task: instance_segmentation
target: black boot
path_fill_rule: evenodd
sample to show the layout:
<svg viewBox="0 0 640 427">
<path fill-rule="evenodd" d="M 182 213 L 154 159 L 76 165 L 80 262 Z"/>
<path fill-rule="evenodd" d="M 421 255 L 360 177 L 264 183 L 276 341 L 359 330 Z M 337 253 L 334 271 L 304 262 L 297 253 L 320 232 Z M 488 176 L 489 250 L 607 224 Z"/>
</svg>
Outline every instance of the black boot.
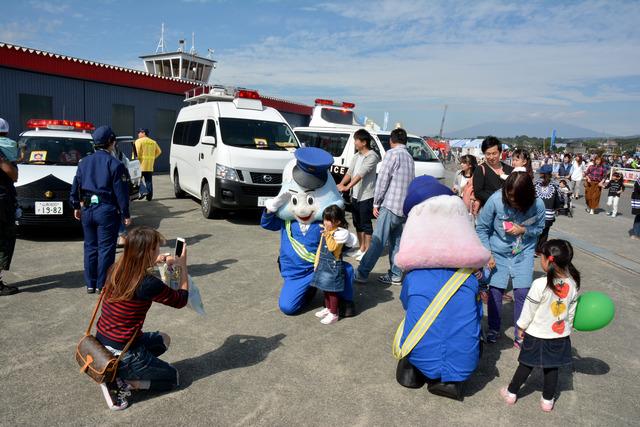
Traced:
<svg viewBox="0 0 640 427">
<path fill-rule="evenodd" d="M 406 357 L 398 362 L 396 373 L 396 378 L 398 383 L 403 386 L 409 388 L 421 388 L 426 383 L 427 379 L 422 373 L 410 363 Z"/>
<path fill-rule="evenodd" d="M 437 382 L 428 384 L 428 391 L 433 394 L 461 401 L 463 400 L 462 389 L 462 383 L 458 382 Z"/>
<path fill-rule="evenodd" d="M 349 301 L 343 300 L 341 298 L 339 305 L 339 317 L 342 318 L 353 317 L 357 314 L 354 303 L 353 301 Z"/>
<path fill-rule="evenodd" d="M 6 296 L 15 294 L 19 292 L 19 288 L 12 286 L 6 286 L 3 281 L 0 280 L 0 296 Z"/>
</svg>

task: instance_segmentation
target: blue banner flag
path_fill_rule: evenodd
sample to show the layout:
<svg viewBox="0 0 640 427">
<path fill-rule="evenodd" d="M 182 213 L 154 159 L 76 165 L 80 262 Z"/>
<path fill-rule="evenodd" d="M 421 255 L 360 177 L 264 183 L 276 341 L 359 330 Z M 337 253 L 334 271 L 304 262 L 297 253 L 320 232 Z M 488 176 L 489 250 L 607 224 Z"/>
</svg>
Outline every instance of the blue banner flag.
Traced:
<svg viewBox="0 0 640 427">
<path fill-rule="evenodd" d="M 555 147 L 556 133 L 556 129 L 553 129 L 551 138 L 551 142 L 550 144 L 551 148 L 553 148 Z"/>
</svg>

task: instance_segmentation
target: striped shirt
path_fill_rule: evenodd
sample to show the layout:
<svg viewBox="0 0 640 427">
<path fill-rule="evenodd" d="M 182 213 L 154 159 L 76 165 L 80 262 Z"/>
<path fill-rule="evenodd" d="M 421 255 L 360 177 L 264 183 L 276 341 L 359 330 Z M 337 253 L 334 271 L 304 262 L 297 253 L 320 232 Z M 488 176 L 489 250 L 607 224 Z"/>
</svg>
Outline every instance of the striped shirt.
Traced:
<svg viewBox="0 0 640 427">
<path fill-rule="evenodd" d="M 188 290 L 173 290 L 156 277 L 147 274 L 142 280 L 135 293 L 133 299 L 126 301 L 110 301 L 105 298 L 102 305 L 100 318 L 97 323 L 97 329 L 96 338 L 104 345 L 119 350 L 123 349 L 135 332 L 138 337 L 142 334 L 142 329 L 147 313 L 153 302 L 156 302 L 176 308 L 183 308 L 188 302 Z"/>
<path fill-rule="evenodd" d="M 413 159 L 407 150 L 405 146 L 399 146 L 386 152 L 382 161 L 376 184 L 374 196 L 374 207 L 383 207 L 387 209 L 397 216 L 404 217 L 403 206 L 409 185 L 415 176 L 415 167 Z"/>
</svg>

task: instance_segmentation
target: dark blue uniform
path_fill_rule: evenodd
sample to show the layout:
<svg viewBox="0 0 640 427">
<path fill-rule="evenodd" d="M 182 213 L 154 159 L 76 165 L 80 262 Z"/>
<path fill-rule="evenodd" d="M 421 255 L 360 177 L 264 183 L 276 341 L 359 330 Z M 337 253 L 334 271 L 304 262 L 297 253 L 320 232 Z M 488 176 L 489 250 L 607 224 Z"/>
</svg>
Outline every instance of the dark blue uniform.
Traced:
<svg viewBox="0 0 640 427">
<path fill-rule="evenodd" d="M 106 279 L 107 270 L 114 263 L 119 225 L 125 218 L 129 218 L 129 200 L 128 175 L 125 166 L 109 152 L 99 148 L 95 153 L 81 160 L 74 178 L 70 198 L 74 209 L 80 209 L 82 201 L 81 219 L 84 233 L 84 272 L 87 289 L 102 289 Z"/>
</svg>

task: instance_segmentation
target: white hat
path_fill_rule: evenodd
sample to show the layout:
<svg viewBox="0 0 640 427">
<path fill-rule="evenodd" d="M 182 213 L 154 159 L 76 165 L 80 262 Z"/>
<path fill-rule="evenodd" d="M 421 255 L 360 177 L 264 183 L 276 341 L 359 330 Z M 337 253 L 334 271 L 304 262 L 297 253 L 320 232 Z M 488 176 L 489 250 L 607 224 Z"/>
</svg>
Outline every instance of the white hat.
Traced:
<svg viewBox="0 0 640 427">
<path fill-rule="evenodd" d="M 0 119 L 0 133 L 8 133 L 9 131 L 9 125 L 7 121 L 5 119 L 1 118 Z"/>
</svg>

